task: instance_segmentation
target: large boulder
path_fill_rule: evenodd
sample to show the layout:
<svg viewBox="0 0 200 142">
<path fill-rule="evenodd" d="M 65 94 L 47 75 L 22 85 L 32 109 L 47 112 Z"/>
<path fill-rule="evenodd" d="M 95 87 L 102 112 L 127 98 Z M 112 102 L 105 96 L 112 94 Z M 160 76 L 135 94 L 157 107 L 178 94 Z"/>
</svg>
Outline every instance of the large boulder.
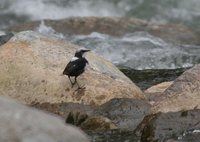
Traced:
<svg viewBox="0 0 200 142">
<path fill-rule="evenodd" d="M 151 110 L 155 113 L 161 111 L 161 112 L 165 112 L 174 111 L 172 112 L 183 110 L 188 110 L 196 108 L 200 108 L 200 64 L 186 71 L 174 81 L 174 83 L 169 87 L 161 94 L 160 93 L 159 99 L 154 105 Z"/>
<path fill-rule="evenodd" d="M 78 79 L 79 84 L 85 85 L 85 89 L 77 90 L 77 85 L 72 88 L 68 78 L 62 75 L 63 70 L 67 64 L 74 55 L 75 51 L 81 47 L 55 39 L 45 37 L 35 32 L 29 31 L 25 31 L 19 33 L 12 37 L 10 41 L 3 45 L 0 49 L 0 93 L 17 99 L 26 104 L 49 103 L 55 103 L 68 102 L 81 103 L 89 105 L 100 105 L 108 101 L 113 98 L 131 98 L 144 99 L 144 95 L 140 89 L 111 63 L 98 55 L 92 52 L 88 54 L 87 58 L 89 62 L 89 66 L 84 73 Z"/>
<path fill-rule="evenodd" d="M 1 125 L 0 134 L 0 141 L 3 142 L 58 142 L 89 142 L 89 141 L 85 134 L 76 128 L 65 124 L 62 120 L 56 117 L 42 112 L 32 108 L 27 107 L 12 100 L 1 96 L 0 99 L 0 127 Z"/>
<path fill-rule="evenodd" d="M 66 19 L 58 20 L 45 20 L 46 25 L 51 27 L 58 32 L 65 34 L 71 34 L 69 35 L 80 34 L 89 34 L 93 32 L 97 32 L 106 34 L 110 35 L 119 36 L 123 35 L 127 33 L 135 32 L 140 31 L 144 31 L 148 32 L 153 35 L 161 38 L 168 42 L 182 44 L 200 44 L 200 36 L 187 27 L 183 25 L 179 24 L 167 24 L 163 25 L 152 23 L 142 20 L 134 18 L 122 17 L 71 17 Z M 7 31 L 13 31 L 17 32 L 27 30 L 33 30 L 40 26 L 40 21 L 34 21 L 36 22 L 32 22 L 8 28 Z"/>
</svg>

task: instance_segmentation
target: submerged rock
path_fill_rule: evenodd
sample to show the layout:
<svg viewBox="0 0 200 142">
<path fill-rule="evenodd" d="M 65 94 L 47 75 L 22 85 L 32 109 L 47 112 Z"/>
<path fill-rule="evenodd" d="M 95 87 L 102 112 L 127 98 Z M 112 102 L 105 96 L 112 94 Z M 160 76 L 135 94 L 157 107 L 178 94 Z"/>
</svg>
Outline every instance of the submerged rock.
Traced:
<svg viewBox="0 0 200 142">
<path fill-rule="evenodd" d="M 154 104 L 153 109 L 152 107 L 153 112 L 160 112 L 158 111 L 165 112 L 173 111 L 174 112 L 184 110 L 189 110 L 195 108 L 200 108 L 200 93 L 199 95 L 200 89 L 200 65 L 197 65 L 192 68 L 186 71 L 179 77 L 175 80 L 173 84 L 169 87 L 159 96 L 159 100 Z"/>
<path fill-rule="evenodd" d="M 154 141 L 160 142 L 173 140 L 174 141 L 179 140 L 179 142 L 181 138 L 184 139 L 182 138 L 184 137 L 179 137 L 188 131 L 195 130 L 199 130 L 200 128 L 200 122 L 199 124 L 200 116 L 200 110 L 191 110 L 187 111 L 173 112 L 163 113 L 159 113 L 150 115 L 145 117 L 143 121 L 138 128 L 141 132 L 141 141 L 155 142 Z"/>
<path fill-rule="evenodd" d="M 65 125 L 63 121 L 56 117 L 42 112 L 25 106 L 16 102 L 12 100 L 1 96 L 0 99 L 0 124 L 1 128 L 0 133 L 0 141 L 5 142 L 34 142 L 69 142 L 89 142 L 85 134 L 76 128 L 68 125 Z"/>
<path fill-rule="evenodd" d="M 80 47 L 66 42 L 46 37 L 31 31 L 26 31 L 17 34 L 8 42 L 0 47 L 0 93 L 3 95 L 7 95 L 17 99 L 24 103 L 32 105 L 40 103 L 41 104 L 48 102 L 53 104 L 55 103 L 68 102 L 81 103 L 91 105 L 100 105 L 108 101 L 113 98 L 131 98 L 144 99 L 144 95 L 140 89 L 111 63 L 94 53 L 88 53 L 87 58 L 89 62 L 89 66 L 84 73 L 78 79 L 79 84 L 85 85 L 85 89 L 81 89 L 77 91 L 77 86 L 72 87 L 67 77 L 61 75 L 66 65 L 74 55 L 75 51 Z"/>
<path fill-rule="evenodd" d="M 69 18 L 60 20 L 45 20 L 46 25 L 51 27 L 56 31 L 60 33 L 73 35 L 76 34 L 89 34 L 93 32 L 97 32 L 115 36 L 125 35 L 123 34 L 130 33 L 140 31 L 144 31 L 148 32 L 153 35 L 161 38 L 168 42 L 182 44 L 193 44 L 195 45 L 200 44 L 200 36 L 187 27 L 183 25 L 179 24 L 170 24 L 162 25 L 150 23 L 146 21 L 134 18 L 122 17 L 73 17 Z M 38 22 L 32 22 L 9 28 L 8 31 L 13 31 L 17 32 L 27 30 L 33 30 L 40 26 L 40 21 L 36 21 Z"/>
</svg>

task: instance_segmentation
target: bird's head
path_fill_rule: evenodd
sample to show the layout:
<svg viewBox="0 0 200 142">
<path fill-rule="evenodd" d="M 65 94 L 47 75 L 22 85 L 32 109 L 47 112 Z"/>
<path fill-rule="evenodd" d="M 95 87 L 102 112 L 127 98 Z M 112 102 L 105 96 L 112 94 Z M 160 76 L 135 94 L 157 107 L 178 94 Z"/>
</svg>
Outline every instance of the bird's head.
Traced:
<svg viewBox="0 0 200 142">
<path fill-rule="evenodd" d="M 75 57 L 82 58 L 86 52 L 91 51 L 85 48 L 81 48 L 79 49 L 75 52 Z"/>
</svg>

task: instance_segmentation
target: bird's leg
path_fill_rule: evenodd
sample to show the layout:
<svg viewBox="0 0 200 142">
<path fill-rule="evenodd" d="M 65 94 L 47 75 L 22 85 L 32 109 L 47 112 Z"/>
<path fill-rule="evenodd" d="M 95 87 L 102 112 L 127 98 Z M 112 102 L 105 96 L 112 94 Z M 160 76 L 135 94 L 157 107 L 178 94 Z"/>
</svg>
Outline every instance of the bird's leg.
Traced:
<svg viewBox="0 0 200 142">
<path fill-rule="evenodd" d="M 77 79 L 77 75 L 75 78 L 75 82 L 73 83 L 77 83 L 78 87 L 78 89 L 76 90 L 83 89 L 86 87 L 82 87 L 78 84 Z"/>
<path fill-rule="evenodd" d="M 70 76 L 68 76 L 69 79 L 72 86 L 72 89 L 76 81 L 73 83 L 71 80 Z"/>
</svg>

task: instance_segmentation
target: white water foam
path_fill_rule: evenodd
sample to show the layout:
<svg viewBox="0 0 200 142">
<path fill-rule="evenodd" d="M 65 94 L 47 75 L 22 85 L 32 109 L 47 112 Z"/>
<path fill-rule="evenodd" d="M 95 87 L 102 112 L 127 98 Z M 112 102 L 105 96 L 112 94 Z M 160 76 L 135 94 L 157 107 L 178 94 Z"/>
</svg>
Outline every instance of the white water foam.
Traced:
<svg viewBox="0 0 200 142">
<path fill-rule="evenodd" d="M 46 36 L 51 37 L 62 39 L 65 39 L 65 36 L 61 33 L 56 32 L 52 27 L 48 26 L 47 27 L 42 19 L 40 26 L 39 24 L 39 27 L 38 27 L 34 30 Z"/>
<path fill-rule="evenodd" d="M 90 1 L 82 0 L 73 1 L 53 0 L 2 0 L 0 3 L 5 5 L 5 2 L 8 6 L 9 7 L 2 12 L 7 12 L 14 13 L 17 15 L 22 16 L 20 15 L 25 15 L 29 16 L 32 20 L 51 19 L 60 19 L 65 18 L 71 16 L 118 16 L 126 14 L 122 10 L 118 9 L 113 2 L 105 1 L 94 1 L 88 0 Z"/>
<path fill-rule="evenodd" d="M 169 44 L 157 37 L 151 35 L 146 32 L 137 32 L 133 33 L 127 34 L 121 37 L 113 37 L 108 35 L 97 33 L 92 33 L 89 35 L 81 35 L 73 36 L 68 40 L 74 43 L 88 48 L 103 56 L 107 59 L 111 61 L 115 64 L 121 66 L 129 67 L 135 69 L 173 69 L 177 68 L 190 67 L 199 62 L 200 60 L 200 55 L 197 53 L 200 53 L 200 48 L 197 46 L 185 45 L 182 47 Z"/>
<path fill-rule="evenodd" d="M 180 140 L 184 139 L 185 136 L 189 134 L 196 134 L 200 133 L 200 130 L 199 129 L 195 129 L 193 130 L 187 131 L 183 133 L 183 134 L 178 137 L 178 140 Z"/>
<path fill-rule="evenodd" d="M 4 32 L 4 31 L 0 31 L 0 36 L 7 34 Z"/>
<path fill-rule="evenodd" d="M 167 43 L 161 39 L 157 37 L 153 36 L 146 32 L 140 32 L 130 33 L 120 37 L 115 37 L 100 33 L 94 32 L 88 35 L 77 35 L 71 36 L 69 35 L 65 36 L 61 33 L 57 33 L 52 27 L 46 26 L 44 22 L 41 22 L 40 26 L 35 30 L 47 36 L 48 36 L 66 40 L 92 50 L 101 55 L 112 62 L 117 65 L 141 70 L 146 69 L 172 69 L 190 67 L 197 63 L 199 63 L 200 59 L 200 46 L 195 46 L 189 45 L 177 46 Z"/>
</svg>

